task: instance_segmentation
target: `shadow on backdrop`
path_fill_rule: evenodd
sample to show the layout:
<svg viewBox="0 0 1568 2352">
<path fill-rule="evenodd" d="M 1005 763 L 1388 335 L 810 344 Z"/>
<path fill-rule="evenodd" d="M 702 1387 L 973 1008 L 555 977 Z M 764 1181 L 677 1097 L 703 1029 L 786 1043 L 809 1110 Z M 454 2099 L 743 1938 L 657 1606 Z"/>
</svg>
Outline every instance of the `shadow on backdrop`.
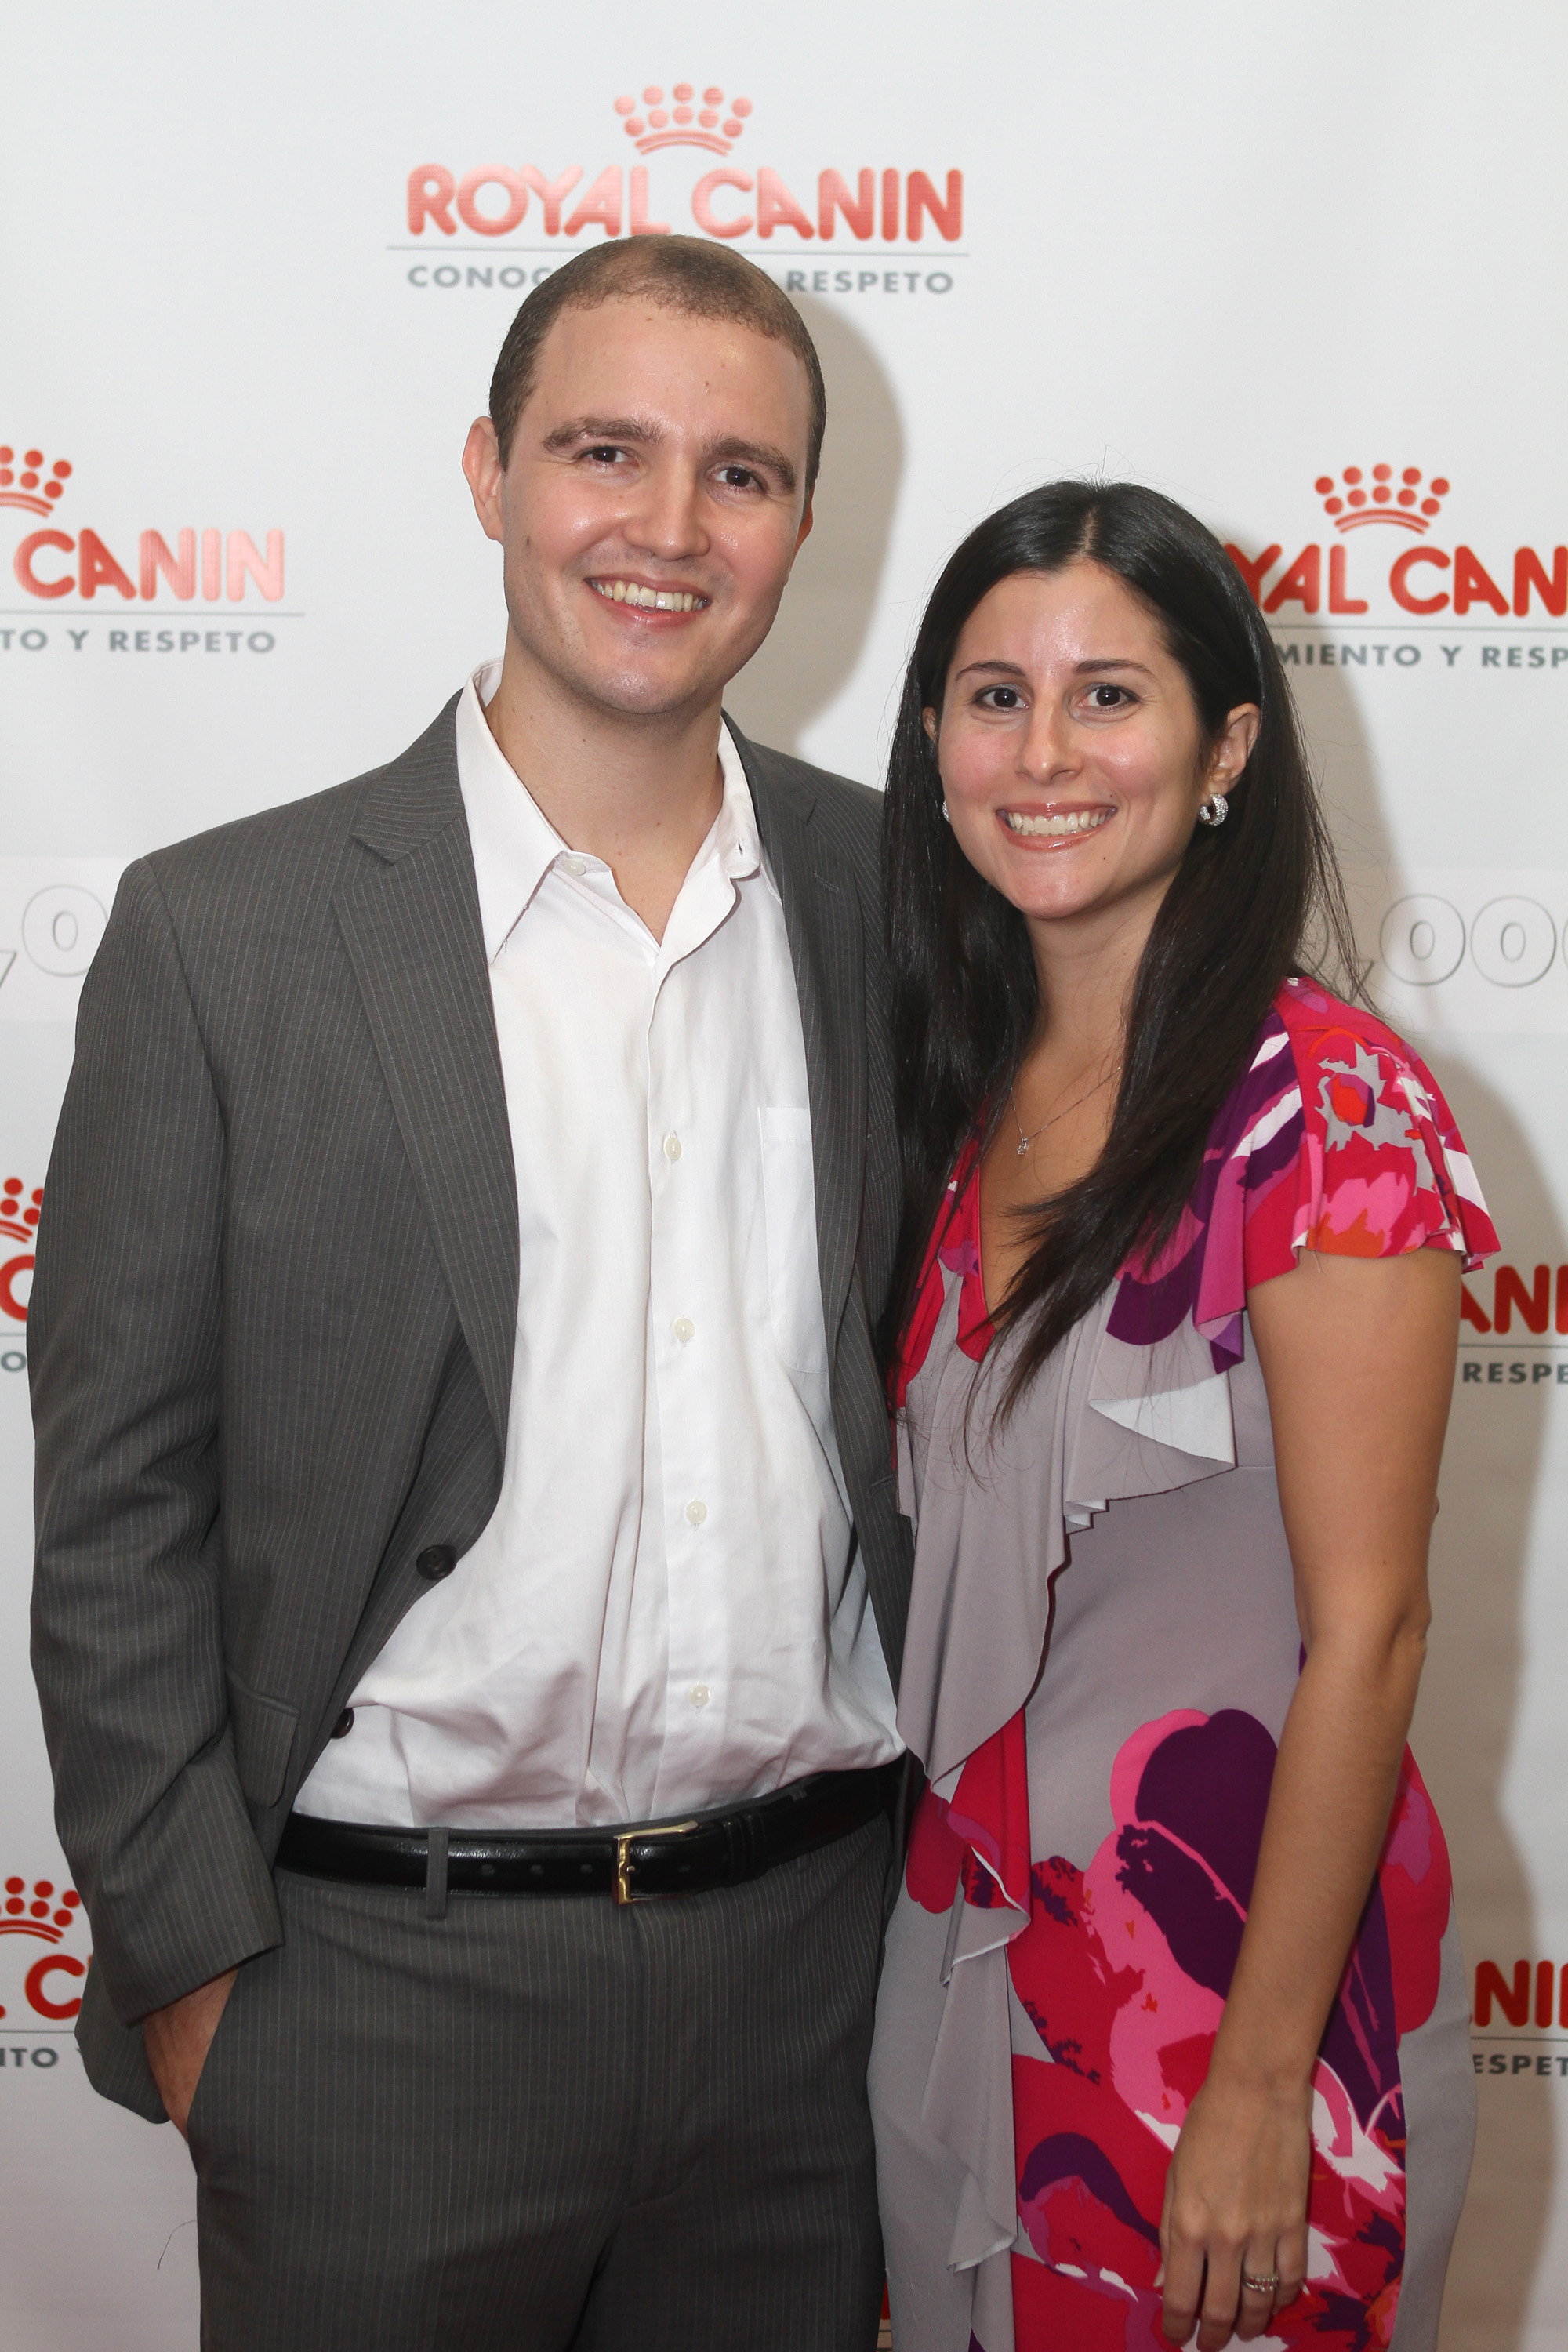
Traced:
<svg viewBox="0 0 1568 2352">
<path fill-rule="evenodd" d="M 1457 1378 L 1431 1557 L 1434 1625 L 1411 1746 L 1430 1788 L 1453 1856 L 1467 1971 L 1486 1957 L 1500 1963 L 1510 1984 L 1515 1962 L 1542 1949 L 1531 1883 L 1507 1817 L 1503 1796 L 1521 1699 L 1528 1552 L 1543 1466 L 1549 1401 L 1540 1389 L 1466 1385 Z M 1513 2352 L 1524 2336 L 1554 2198 L 1555 2154 L 1550 2087 L 1531 2073 L 1480 2080 L 1477 2157 L 1447 2279 L 1442 2333 L 1444 2342 Z M 1298 662 L 1287 665 L 1365 952 L 1373 953 L 1394 846 L 1378 793 L 1376 760 L 1349 674 Z M 1450 1049 L 1438 1029 L 1409 1038 L 1441 1085 L 1468 1146 L 1501 1238 L 1503 1259 L 1523 1266 L 1568 1259 L 1552 1189 L 1506 1097 L 1484 1075 L 1473 1038 Z M 1490 1268 L 1468 1279 L 1472 1294 L 1490 1317 L 1494 1280 Z M 1497 2049 L 1512 2054 L 1525 2045 L 1513 2040 L 1479 2044 L 1485 2058 Z M 1309 632 L 1294 627 L 1276 638 L 1304 646 Z M 1461 1325 L 1460 1359 L 1480 1335 Z M 1367 974 L 1375 1009 L 1377 971 Z"/>
<path fill-rule="evenodd" d="M 892 383 L 879 356 L 840 310 L 805 296 L 797 303 L 817 346 L 826 387 L 829 414 L 812 533 L 803 547 L 771 635 L 725 693 L 725 706 L 752 740 L 798 755 L 802 732 L 842 693 L 858 663 L 880 590 L 904 459 L 904 434 Z"/>
</svg>

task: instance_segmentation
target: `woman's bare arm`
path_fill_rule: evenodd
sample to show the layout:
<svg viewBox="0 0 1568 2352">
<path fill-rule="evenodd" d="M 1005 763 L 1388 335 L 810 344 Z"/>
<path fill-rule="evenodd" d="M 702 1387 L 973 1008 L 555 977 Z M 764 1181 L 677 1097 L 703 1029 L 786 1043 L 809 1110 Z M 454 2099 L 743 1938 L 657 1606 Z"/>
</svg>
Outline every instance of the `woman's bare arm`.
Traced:
<svg viewBox="0 0 1568 2352">
<path fill-rule="evenodd" d="M 1240 2290 L 1241 2273 L 1280 2273 L 1279 2302 L 1298 2292 L 1305 2271 L 1312 2066 L 1384 1838 L 1426 1648 L 1427 1549 L 1453 1378 L 1460 1267 L 1452 1251 L 1428 1248 L 1386 1261 L 1304 1254 L 1298 1267 L 1252 1291 L 1247 1308 L 1268 1396 L 1282 1513 L 1292 1559 L 1306 1663 L 1283 1729 L 1246 1931 L 1205 2084 L 1194 2101 L 1170 2168 L 1163 2224 L 1165 2334 L 1178 2343 L 1198 2331 L 1199 2352 L 1264 2333 L 1275 2298 Z"/>
</svg>

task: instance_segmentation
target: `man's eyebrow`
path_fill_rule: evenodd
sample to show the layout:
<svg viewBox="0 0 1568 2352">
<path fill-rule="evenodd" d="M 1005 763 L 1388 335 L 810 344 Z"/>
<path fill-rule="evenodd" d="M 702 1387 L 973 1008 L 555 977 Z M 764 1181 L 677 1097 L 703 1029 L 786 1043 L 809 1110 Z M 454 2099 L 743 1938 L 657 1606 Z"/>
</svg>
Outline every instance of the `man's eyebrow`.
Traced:
<svg viewBox="0 0 1568 2352">
<path fill-rule="evenodd" d="M 662 429 L 656 421 L 646 417 L 607 417 L 589 415 L 565 420 L 546 436 L 542 446 L 548 450 L 564 449 L 578 442 L 635 442 L 656 444 L 664 439 Z"/>
<path fill-rule="evenodd" d="M 655 419 L 633 416 L 618 418 L 588 415 L 564 420 L 545 437 L 542 446 L 547 451 L 557 452 L 584 445 L 623 443 L 658 446 L 668 437 L 663 427 Z M 777 446 L 731 435 L 710 444 L 704 452 L 707 463 L 742 463 L 774 473 L 786 494 L 794 493 L 798 479 L 796 464 Z"/>
<path fill-rule="evenodd" d="M 747 441 L 738 436 L 730 436 L 713 443 L 707 453 L 711 463 L 742 463 L 772 471 L 778 477 L 786 493 L 793 493 L 798 481 L 795 463 L 784 452 L 773 445 Z"/>
</svg>

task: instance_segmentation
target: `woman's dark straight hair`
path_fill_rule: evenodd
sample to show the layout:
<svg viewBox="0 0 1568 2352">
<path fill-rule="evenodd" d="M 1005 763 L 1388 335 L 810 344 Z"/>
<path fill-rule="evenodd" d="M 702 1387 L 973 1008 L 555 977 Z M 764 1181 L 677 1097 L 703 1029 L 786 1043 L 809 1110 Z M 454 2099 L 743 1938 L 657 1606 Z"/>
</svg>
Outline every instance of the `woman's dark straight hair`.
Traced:
<svg viewBox="0 0 1568 2352">
<path fill-rule="evenodd" d="M 1312 971 L 1355 992 L 1359 976 L 1341 881 L 1282 667 L 1259 611 L 1219 541 L 1175 502 L 1137 485 L 1063 482 L 1039 487 L 984 520 L 954 551 L 930 598 L 908 667 L 890 755 L 884 819 L 896 1100 L 907 1202 L 881 1346 L 889 1364 L 911 1308 L 923 1255 L 956 1157 L 966 1138 L 986 1140 L 1039 1017 L 1038 985 L 1026 919 L 969 865 L 942 815 L 942 784 L 922 713 L 940 710 L 963 625 L 991 588 L 1019 572 L 1049 574 L 1086 559 L 1115 575 L 1156 618 L 1194 695 L 1204 744 L 1216 744 L 1233 708 L 1258 705 L 1258 735 L 1221 828 L 1198 825 L 1158 912 L 1132 986 L 1120 1089 L 1104 1152 L 1088 1175 L 1033 1212 L 1033 1248 L 994 1321 L 1022 1338 L 997 1411 L 1004 1421 L 1043 1363 L 1135 1253 L 1155 1254 L 1173 1230 L 1196 1180 L 1213 1119 L 1243 1072 L 1260 1025 L 1286 976 Z"/>
</svg>

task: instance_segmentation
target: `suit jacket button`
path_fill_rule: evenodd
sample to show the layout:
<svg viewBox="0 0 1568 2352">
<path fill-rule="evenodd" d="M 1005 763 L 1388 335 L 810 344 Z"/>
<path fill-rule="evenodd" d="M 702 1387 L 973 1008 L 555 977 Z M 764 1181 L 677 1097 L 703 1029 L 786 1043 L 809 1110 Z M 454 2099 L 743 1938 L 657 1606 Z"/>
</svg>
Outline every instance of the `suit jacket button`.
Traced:
<svg viewBox="0 0 1568 2352">
<path fill-rule="evenodd" d="M 345 1707 L 333 1726 L 331 1737 L 334 1738 L 341 1738 L 348 1735 L 352 1729 L 354 1722 L 354 1710 L 351 1707 Z"/>
<path fill-rule="evenodd" d="M 430 1581 L 439 1580 L 453 1571 L 457 1561 L 457 1552 L 454 1546 L 447 1544 L 436 1544 L 424 1549 L 416 1559 L 416 1569 L 420 1577 Z"/>
</svg>

